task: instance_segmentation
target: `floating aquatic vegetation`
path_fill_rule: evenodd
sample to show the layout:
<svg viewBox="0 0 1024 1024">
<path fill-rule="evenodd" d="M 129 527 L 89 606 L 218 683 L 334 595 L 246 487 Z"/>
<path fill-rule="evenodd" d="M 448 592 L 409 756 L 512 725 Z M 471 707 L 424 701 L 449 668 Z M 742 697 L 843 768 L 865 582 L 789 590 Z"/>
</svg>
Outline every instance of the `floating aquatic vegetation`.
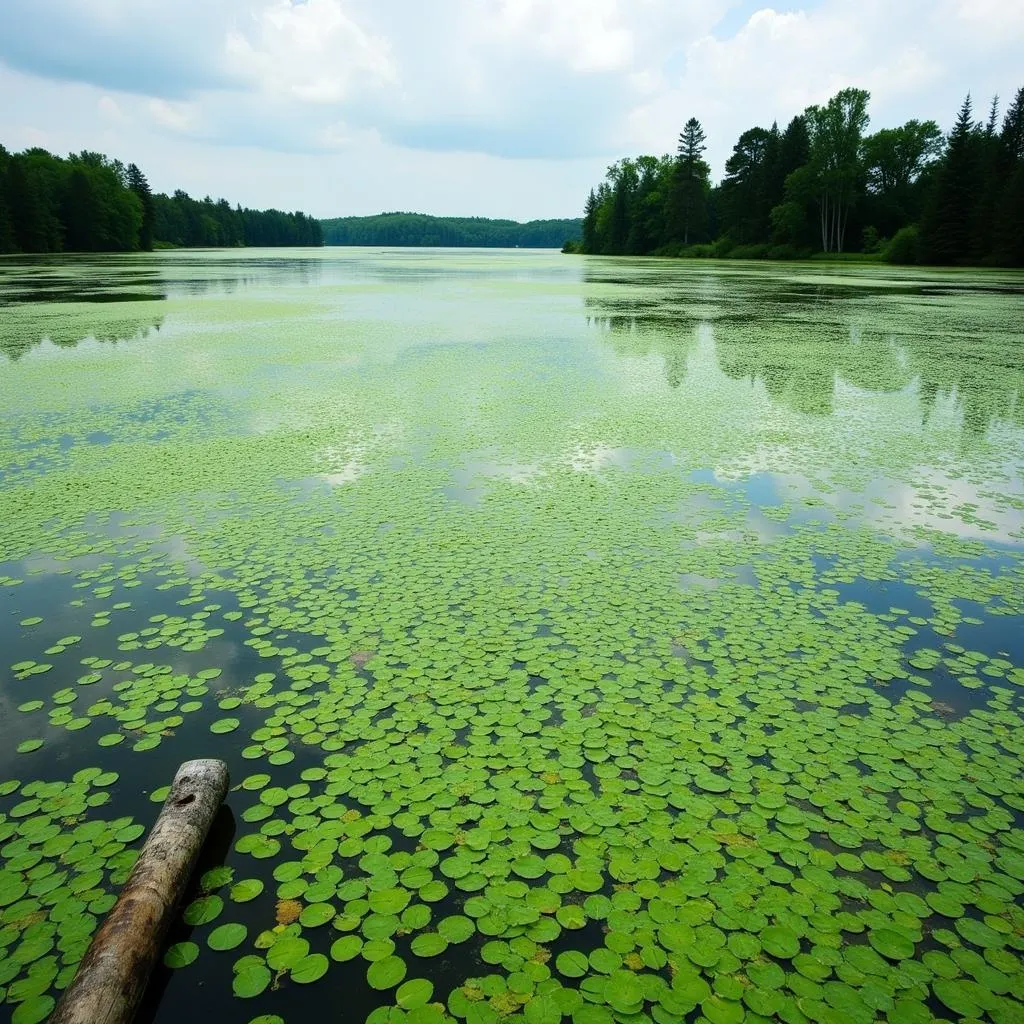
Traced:
<svg viewBox="0 0 1024 1024">
<path fill-rule="evenodd" d="M 20 1022 L 45 1018 L 123 875 L 180 759 L 218 753 L 232 764 L 234 833 L 218 837 L 166 949 L 158 1019 L 178 1019 L 200 980 L 224 1019 L 274 1024 L 336 1014 L 340 988 L 349 1014 L 379 1024 L 528 1024 L 766 1020 L 921 1024 L 942 1014 L 1012 1023 L 1024 1013 L 1024 721 L 1024 508 L 1019 296 L 979 290 L 1013 275 L 806 269 L 585 261 L 535 254 L 322 254 L 308 255 L 315 275 L 272 270 L 268 254 L 163 254 L 144 260 L 161 275 L 163 325 L 144 345 L 30 351 L 0 370 L 0 601 L 6 774 L 38 779 L 0 790 L 0 995 Z M 198 276 L 245 280 L 240 292 L 177 286 Z M 40 337 L 47 308 L 22 301 L 17 314 Z M 58 905 L 82 903 L 65 938 Z M 88 312 L 97 337 L 116 303 Z M 92 823 L 95 806 L 120 817 Z"/>
<path fill-rule="evenodd" d="M 96 767 L 79 770 L 70 780 L 43 782 L 6 781 L 0 787 L 0 930 L 0 987 L 12 1009 L 12 1021 L 27 1024 L 44 1020 L 55 1006 L 53 991 L 68 985 L 103 915 L 109 910 L 137 855 L 136 845 L 145 830 L 128 816 L 104 820 L 97 810 L 110 804 L 116 775 Z"/>
</svg>

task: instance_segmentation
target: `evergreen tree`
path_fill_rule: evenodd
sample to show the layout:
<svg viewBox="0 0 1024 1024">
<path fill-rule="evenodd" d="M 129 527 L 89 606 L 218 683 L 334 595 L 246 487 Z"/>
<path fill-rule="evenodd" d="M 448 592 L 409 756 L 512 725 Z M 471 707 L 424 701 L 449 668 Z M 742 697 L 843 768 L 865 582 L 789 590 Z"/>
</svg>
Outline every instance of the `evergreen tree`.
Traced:
<svg viewBox="0 0 1024 1024">
<path fill-rule="evenodd" d="M 651 251 L 659 246 L 664 232 L 663 199 L 659 187 L 666 171 L 663 162 L 652 156 L 640 156 L 634 162 L 637 174 L 632 203 L 631 220 L 626 246 L 627 253 L 641 255 Z"/>
<path fill-rule="evenodd" d="M 769 148 L 773 140 L 772 132 L 755 126 L 741 135 L 725 165 L 726 175 L 720 187 L 719 205 L 724 233 L 733 241 L 743 244 L 767 241 L 769 226 Z M 778 135 L 776 127 L 775 142 Z"/>
<path fill-rule="evenodd" d="M 1005 115 L 999 139 L 999 171 L 996 183 L 997 193 L 994 218 L 993 257 L 998 263 L 1014 266 L 1024 266 L 1024 86 L 1018 90 Z"/>
<path fill-rule="evenodd" d="M 670 219 L 676 239 L 681 241 L 684 246 L 701 239 L 707 223 L 707 197 L 709 189 L 710 169 L 702 157 L 706 149 L 706 136 L 699 121 L 692 116 L 686 123 L 679 137 L 674 184 L 671 196 Z"/>
<path fill-rule="evenodd" d="M 0 144 L 0 253 L 11 252 L 15 250 L 16 246 L 10 208 L 10 201 L 8 187 L 8 170 L 10 163 L 10 153 Z"/>
<path fill-rule="evenodd" d="M 152 248 L 156 239 L 178 245 L 322 245 L 324 240 L 320 222 L 300 212 L 256 211 L 232 208 L 226 200 L 194 200 L 181 191 L 172 197 L 153 196 L 144 175 L 134 163 L 127 166 L 98 152 L 84 151 L 63 159 L 38 148 L 12 155 L 0 146 L 0 251 L 46 252 L 71 251 L 129 251 Z M 564 237 L 564 227 L 558 227 L 559 235 Z"/>
<path fill-rule="evenodd" d="M 153 197 L 148 181 L 136 164 L 132 163 L 127 166 L 126 179 L 127 187 L 133 192 L 140 202 L 142 217 L 138 239 L 138 247 L 143 251 L 152 251 L 154 242 L 155 212 L 155 205 Z"/>
<path fill-rule="evenodd" d="M 611 214 L 609 224 L 609 235 L 605 252 L 615 255 L 627 253 L 627 245 L 631 234 L 633 195 L 637 180 L 636 170 L 633 161 L 626 159 L 609 169 L 609 178 L 613 181 Z"/>
<path fill-rule="evenodd" d="M 850 238 L 861 240 L 865 252 L 880 251 L 891 262 L 976 260 L 1011 265 L 1024 264 L 1024 89 L 1018 91 L 999 128 L 998 105 L 994 100 L 985 125 L 973 123 L 968 97 L 947 146 L 935 122 L 916 120 L 866 136 L 868 92 L 851 88 L 841 90 L 822 107 L 812 107 L 791 120 L 785 130 L 751 128 L 741 134 L 726 165 L 726 174 L 717 189 L 709 189 L 704 130 L 694 117 L 687 122 L 674 157 L 643 156 L 618 162 L 587 199 L 584 222 L 585 251 L 665 255 L 749 255 L 800 256 L 814 251 L 843 252 Z M 716 235 L 715 248 L 679 250 Z"/>
<path fill-rule="evenodd" d="M 594 189 L 590 189 L 585 206 L 582 229 L 582 252 L 587 253 L 597 253 L 596 245 L 597 237 L 597 224 L 598 204 Z"/>
<path fill-rule="evenodd" d="M 978 195 L 971 213 L 969 256 L 971 262 L 985 262 L 992 250 L 995 234 L 995 216 L 1001 192 L 1001 154 L 1002 146 L 998 127 L 998 95 L 991 102 L 989 116 L 978 142 Z"/>
<path fill-rule="evenodd" d="M 967 94 L 948 140 L 945 159 L 939 170 L 922 225 L 922 247 L 926 261 L 944 264 L 966 261 L 971 249 L 974 212 L 981 191 L 983 133 L 973 119 L 971 96 Z"/>
<path fill-rule="evenodd" d="M 787 176 L 810 160 L 810 135 L 806 115 L 796 115 L 790 122 L 782 136 L 780 144 L 779 171 L 783 184 Z"/>
<path fill-rule="evenodd" d="M 812 246 L 814 237 L 811 227 L 811 212 L 813 198 L 799 180 L 790 181 L 790 176 L 807 165 L 810 159 L 810 136 L 806 116 L 800 114 L 793 117 L 779 138 L 775 163 L 767 170 L 768 177 L 767 190 L 769 207 L 770 237 L 773 242 L 790 246 L 794 251 Z"/>
<path fill-rule="evenodd" d="M 26 253 L 42 253 L 59 251 L 62 246 L 61 227 L 51 208 L 51 202 L 44 176 L 38 172 L 39 159 L 38 150 L 33 159 L 28 153 L 15 155 L 9 162 L 7 177 L 8 204 L 16 249 Z"/>
</svg>

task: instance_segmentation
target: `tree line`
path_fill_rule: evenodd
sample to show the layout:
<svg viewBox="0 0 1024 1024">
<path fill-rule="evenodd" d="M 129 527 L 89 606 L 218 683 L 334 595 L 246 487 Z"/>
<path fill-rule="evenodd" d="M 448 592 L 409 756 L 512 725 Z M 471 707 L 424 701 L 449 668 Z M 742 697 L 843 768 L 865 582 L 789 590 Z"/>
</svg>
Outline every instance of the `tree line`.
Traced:
<svg viewBox="0 0 1024 1024">
<path fill-rule="evenodd" d="M 784 129 L 752 127 L 739 136 L 719 184 L 711 185 L 704 128 L 694 116 L 684 124 L 675 154 L 622 159 L 609 168 L 605 180 L 590 192 L 585 205 L 581 241 L 565 250 L 601 254 L 798 258 L 815 254 L 876 253 L 895 263 L 1024 265 L 1024 88 L 1019 89 L 1001 120 L 996 97 L 985 120 L 977 120 L 968 95 L 948 136 L 932 121 L 913 120 L 868 134 L 868 91 L 846 87 L 821 106 L 812 106 L 791 119 Z"/>
<path fill-rule="evenodd" d="M 139 167 L 89 151 L 62 158 L 37 147 L 13 154 L 0 145 L 0 252 L 46 253 L 63 252 L 148 251 L 161 246 L 314 246 L 323 244 L 320 222 L 306 214 L 232 207 L 226 200 L 194 199 L 179 190 L 170 195 L 154 194 Z"/>
<path fill-rule="evenodd" d="M 322 221 L 326 245 L 369 246 L 403 246 L 560 248 L 566 239 L 579 239 L 582 225 L 579 219 L 536 220 L 524 223 L 508 220 L 481 218 L 440 217 L 406 212 L 390 212 L 373 216 L 339 218 Z"/>
</svg>

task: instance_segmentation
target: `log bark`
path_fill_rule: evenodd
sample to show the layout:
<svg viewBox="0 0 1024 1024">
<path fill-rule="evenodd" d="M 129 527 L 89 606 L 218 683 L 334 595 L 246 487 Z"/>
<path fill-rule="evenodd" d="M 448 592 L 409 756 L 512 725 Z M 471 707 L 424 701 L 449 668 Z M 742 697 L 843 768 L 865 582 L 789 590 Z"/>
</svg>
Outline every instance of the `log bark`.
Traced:
<svg viewBox="0 0 1024 1024">
<path fill-rule="evenodd" d="M 151 973 L 216 814 L 227 793 L 229 778 L 225 762 L 206 759 L 186 762 L 179 768 L 164 806 L 117 901 L 94 938 L 74 978 L 50 1018 L 50 1024 L 129 1024 L 144 994 Z"/>
</svg>

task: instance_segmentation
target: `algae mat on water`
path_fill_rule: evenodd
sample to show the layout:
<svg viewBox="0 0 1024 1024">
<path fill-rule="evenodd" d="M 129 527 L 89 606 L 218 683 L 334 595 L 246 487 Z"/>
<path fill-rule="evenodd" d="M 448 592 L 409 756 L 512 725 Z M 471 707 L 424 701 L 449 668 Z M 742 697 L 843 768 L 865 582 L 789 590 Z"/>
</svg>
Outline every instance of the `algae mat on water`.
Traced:
<svg viewBox="0 0 1024 1024">
<path fill-rule="evenodd" d="M 0 261 L 0 857 L 0 1014 L 20 1024 L 46 1019 L 124 879 L 178 762 L 197 755 L 225 756 L 236 782 L 148 998 L 147 1020 L 175 1021 L 190 1013 L 239 1023 L 369 1018 L 372 1024 L 586 1024 L 978 1020 L 1024 1022 L 1024 485 L 1024 368 L 1019 274 L 578 259 L 546 253 L 321 250 Z"/>
</svg>

